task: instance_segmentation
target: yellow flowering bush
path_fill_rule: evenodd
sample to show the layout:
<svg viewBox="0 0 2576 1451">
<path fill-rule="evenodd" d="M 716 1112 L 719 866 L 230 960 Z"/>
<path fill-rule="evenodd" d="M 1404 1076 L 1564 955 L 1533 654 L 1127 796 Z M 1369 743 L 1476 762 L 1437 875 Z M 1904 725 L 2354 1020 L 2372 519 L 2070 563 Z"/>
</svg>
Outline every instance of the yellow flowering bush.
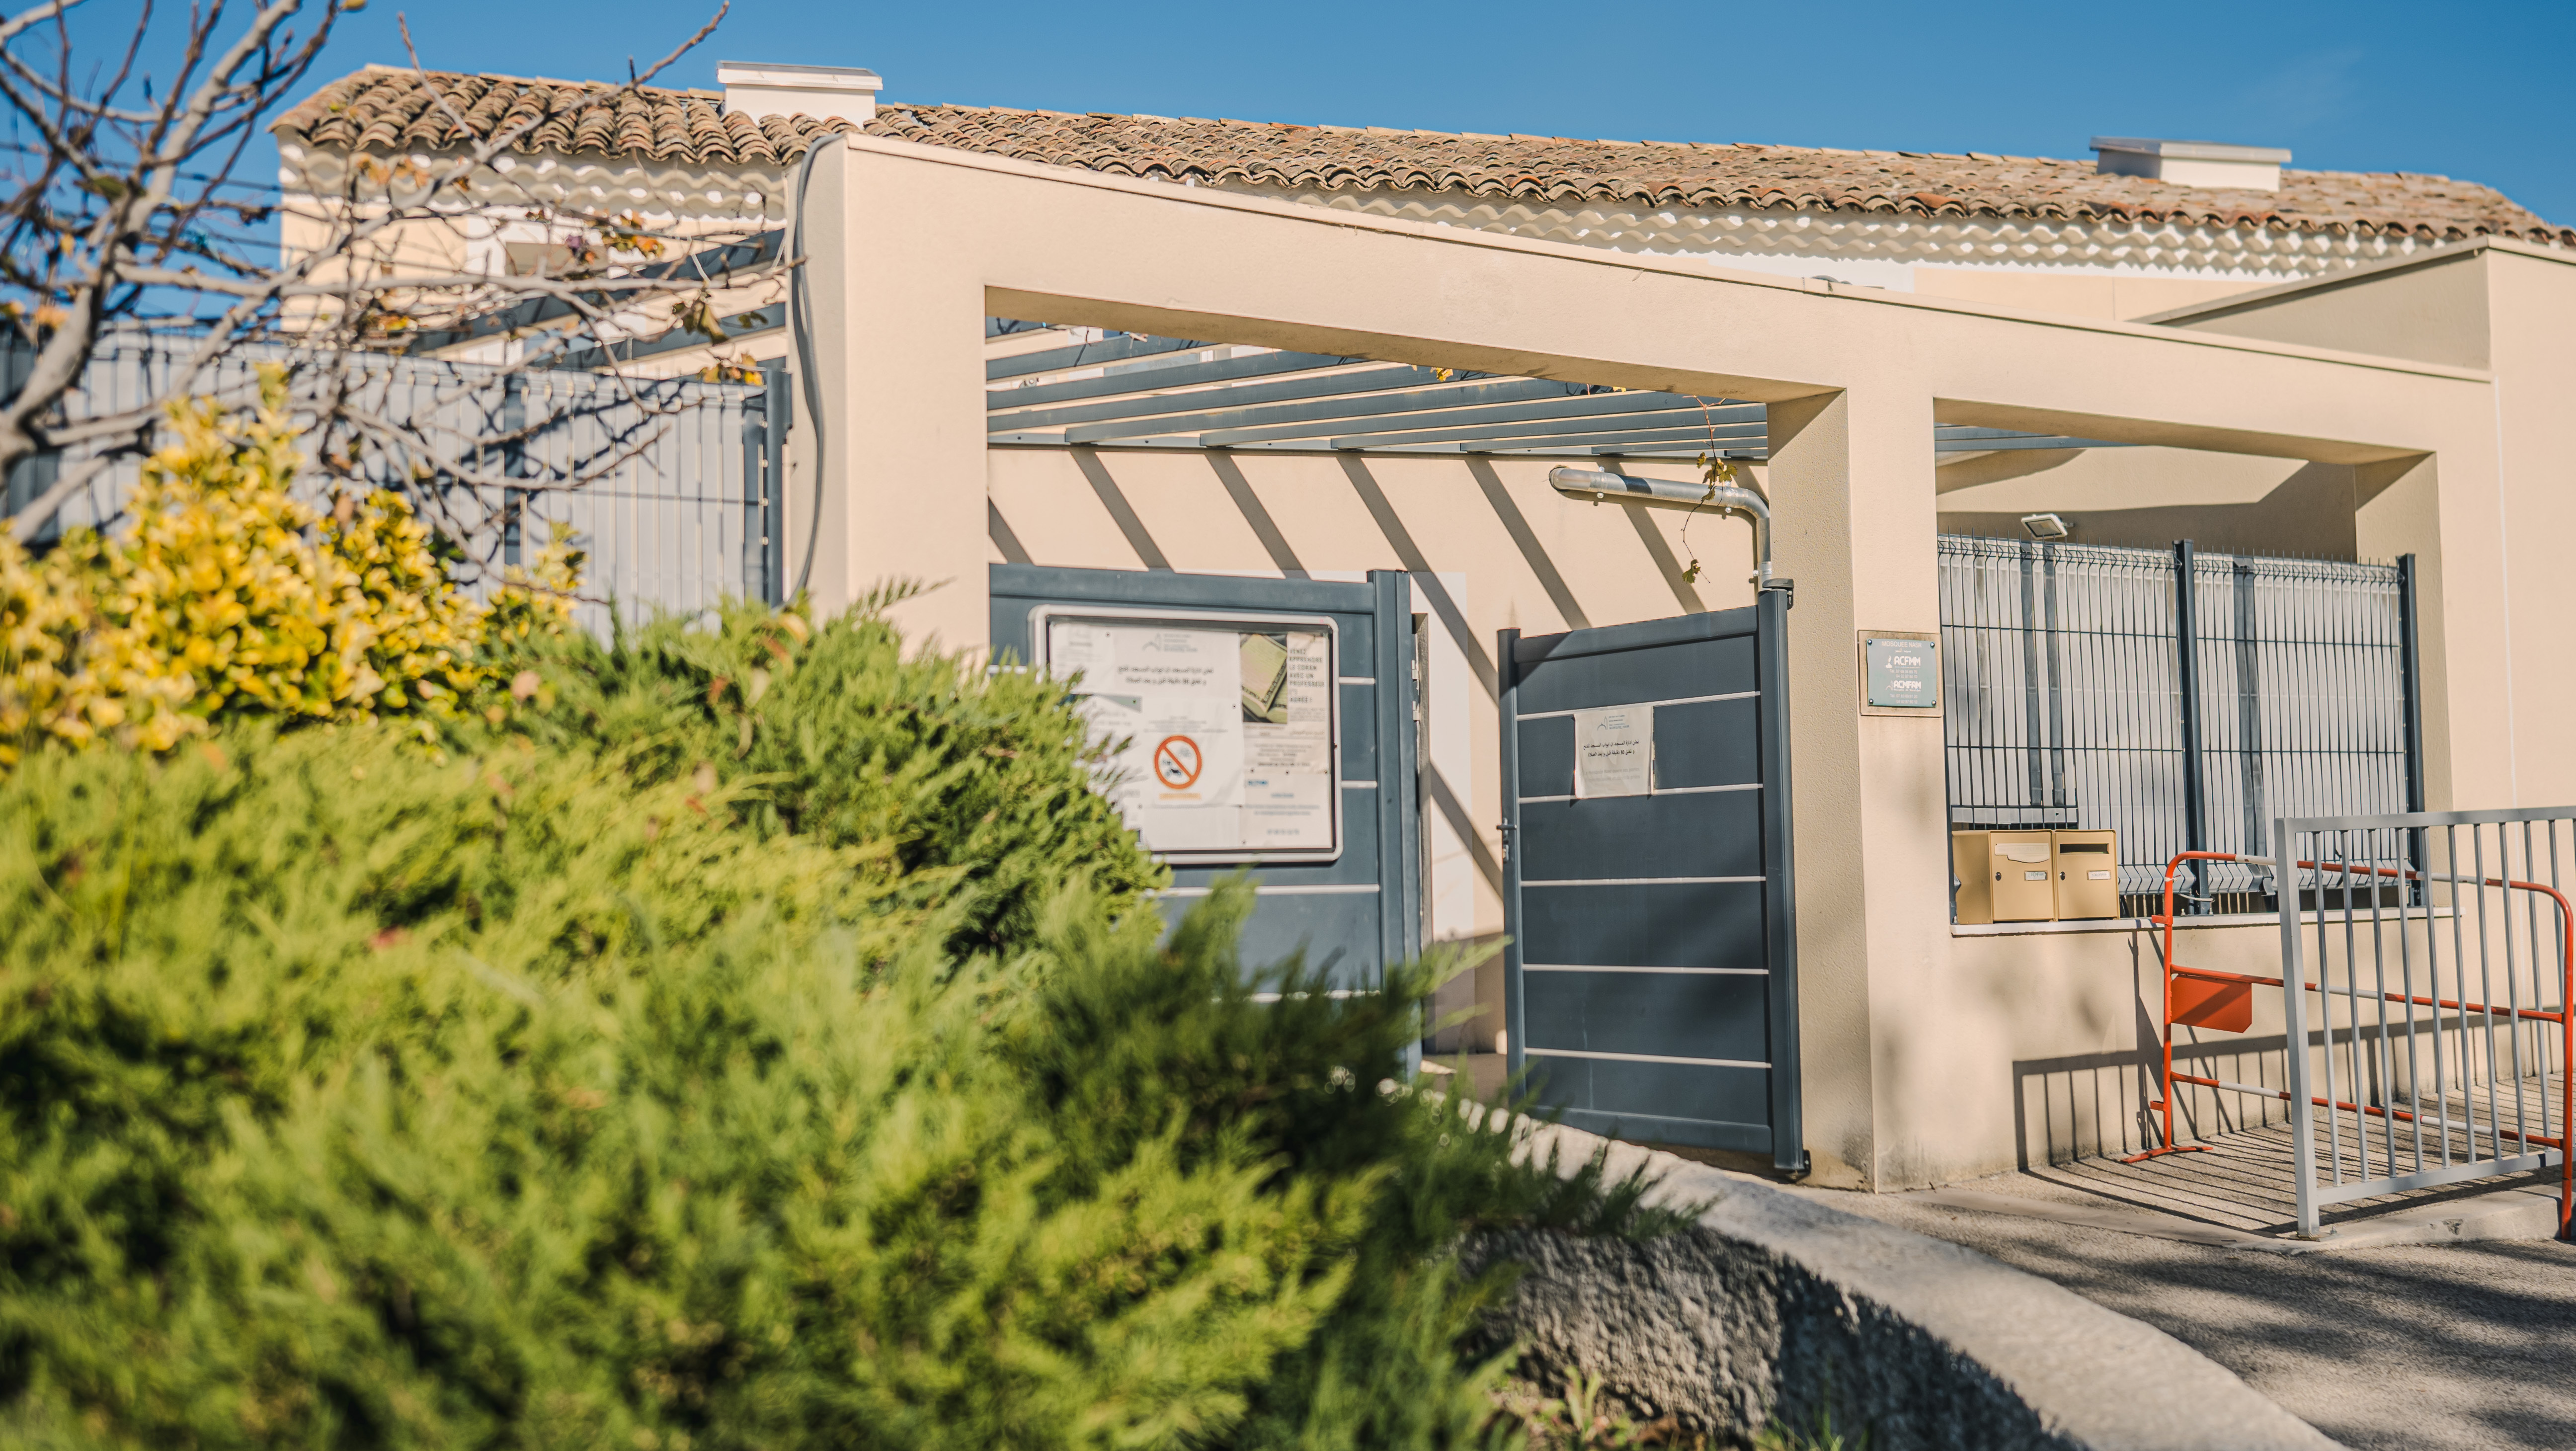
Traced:
<svg viewBox="0 0 2576 1451">
<path fill-rule="evenodd" d="M 540 556 L 533 576 L 516 574 L 493 608 L 460 596 L 431 550 L 431 535 L 400 497 L 380 489 L 319 514 L 289 492 L 304 462 L 285 412 L 284 376 L 264 373 L 262 407 L 245 416 L 199 401 L 172 410 L 173 443 L 148 458 L 129 508 L 133 527 L 116 537 L 76 530 L 40 560 L 0 535 L 0 766 L 42 739 L 161 752 L 228 716 L 259 715 L 291 721 L 387 716 L 421 720 L 451 711 L 485 679 L 477 650 L 496 621 L 514 637 L 567 626 L 580 558 L 560 536 Z"/>
<path fill-rule="evenodd" d="M 489 646 L 520 644 L 540 635 L 560 636 L 570 628 L 587 553 L 574 547 L 570 527 L 555 521 L 547 544 L 540 546 L 530 567 L 505 569 L 504 582 L 477 623 L 479 638 Z"/>
</svg>

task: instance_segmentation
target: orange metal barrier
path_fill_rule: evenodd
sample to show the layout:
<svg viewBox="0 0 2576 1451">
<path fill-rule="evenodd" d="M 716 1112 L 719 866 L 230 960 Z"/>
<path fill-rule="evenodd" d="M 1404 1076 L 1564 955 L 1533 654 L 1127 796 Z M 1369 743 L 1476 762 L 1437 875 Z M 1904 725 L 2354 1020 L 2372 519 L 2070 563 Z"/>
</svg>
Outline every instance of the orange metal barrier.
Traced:
<svg viewBox="0 0 2576 1451">
<path fill-rule="evenodd" d="M 2549 885 L 2506 877 L 2428 876 L 2399 868 L 2301 860 L 2291 866 L 2322 873 L 2434 882 L 2544 894 L 2559 911 L 2560 1001 L 2558 1009 L 2480 1003 L 2408 992 L 2369 993 L 2302 980 L 2308 993 L 2333 992 L 2416 1008 L 2558 1024 L 2563 1065 L 2559 1134 L 2533 1133 L 2490 1123 L 2486 1132 L 2530 1148 L 2558 1150 L 2560 1161 L 2560 1238 L 2576 1235 L 2576 1154 L 2569 1153 L 2569 1127 L 2576 1124 L 2576 999 L 2576 912 L 2565 895 Z M 2210 1145 L 2176 1143 L 2174 1120 L 2175 1083 L 2283 1101 L 2294 1101 L 2288 1090 L 2175 1072 L 2172 1031 L 2177 1024 L 2234 1033 L 2250 1029 L 2255 987 L 2284 987 L 2284 979 L 2187 966 L 2174 960 L 2176 874 L 2185 862 L 2202 861 L 2278 867 L 2274 858 L 2231 853 L 2188 851 L 2173 855 L 2164 871 L 2163 914 L 2147 919 L 2160 929 L 2164 992 L 2161 1033 L 2163 1084 L 2162 1095 L 2147 1106 L 2163 1118 L 2163 1145 L 2122 1159 L 2131 1164 L 2175 1153 L 2212 1151 Z M 2313 1106 L 2395 1122 L 2420 1123 L 2410 1109 L 2352 1102 L 2321 1095 L 2308 1099 Z M 2284 902 L 2283 912 L 2295 911 L 2295 897 Z"/>
</svg>

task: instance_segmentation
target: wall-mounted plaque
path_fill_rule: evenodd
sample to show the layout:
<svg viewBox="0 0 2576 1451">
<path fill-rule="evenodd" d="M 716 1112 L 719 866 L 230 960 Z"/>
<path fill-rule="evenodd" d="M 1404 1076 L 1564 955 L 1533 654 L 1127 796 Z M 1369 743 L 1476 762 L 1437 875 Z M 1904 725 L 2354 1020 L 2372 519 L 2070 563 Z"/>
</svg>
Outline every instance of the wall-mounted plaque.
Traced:
<svg viewBox="0 0 2576 1451">
<path fill-rule="evenodd" d="M 1940 673 L 1937 636 L 1919 632 L 1871 631 L 1861 633 L 1862 703 L 1865 714 L 1939 714 Z"/>
</svg>

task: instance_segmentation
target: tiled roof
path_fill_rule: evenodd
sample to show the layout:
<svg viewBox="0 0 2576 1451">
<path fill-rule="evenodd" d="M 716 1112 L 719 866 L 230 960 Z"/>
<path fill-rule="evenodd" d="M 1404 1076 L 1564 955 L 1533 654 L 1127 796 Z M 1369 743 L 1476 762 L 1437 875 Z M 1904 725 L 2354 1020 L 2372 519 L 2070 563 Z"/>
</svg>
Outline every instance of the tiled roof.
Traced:
<svg viewBox="0 0 2576 1451">
<path fill-rule="evenodd" d="M 2576 229 L 2557 229 L 2487 186 L 2432 175 L 2283 171 L 2279 193 L 2192 188 L 2143 178 L 2099 174 L 2091 161 L 1731 144 L 1580 140 L 999 109 L 881 104 L 869 134 L 1130 176 L 1322 191 L 1394 189 L 1449 192 L 1546 204 L 1621 203 L 1661 207 L 1856 211 L 1930 217 L 1980 216 L 2241 225 L 2454 238 L 2499 234 L 2576 246 Z"/>
<path fill-rule="evenodd" d="M 647 88 L 621 96 L 615 84 L 430 71 L 434 96 L 413 71 L 373 65 L 333 83 L 280 118 L 274 128 L 315 145 L 360 150 L 461 147 L 534 117 L 538 123 L 511 146 L 519 153 L 638 155 L 690 163 L 781 163 L 802 155 L 815 136 L 853 130 L 849 122 L 801 116 L 754 118 L 722 112 L 722 92 Z"/>
<path fill-rule="evenodd" d="M 1554 205 L 1604 203 L 1700 209 L 1826 210 L 1927 217 L 1986 217 L 2244 226 L 2449 240 L 2495 235 L 2576 247 L 2576 228 L 2556 228 L 2488 186 L 2425 174 L 2283 171 L 2278 193 L 2198 188 L 2097 172 L 2091 161 L 1731 144 L 1582 140 L 881 102 L 866 134 L 1147 179 L 1329 191 L 1434 191 Z M 719 93 L 651 88 L 619 99 L 611 85 L 432 72 L 432 81 L 475 135 L 532 115 L 544 118 L 516 146 L 521 151 L 633 153 L 670 161 L 778 163 L 801 155 L 814 136 L 852 129 L 845 121 L 724 114 Z M 459 145 L 467 136 L 407 71 L 373 67 L 329 85 L 277 124 L 317 145 L 373 149 Z"/>
</svg>

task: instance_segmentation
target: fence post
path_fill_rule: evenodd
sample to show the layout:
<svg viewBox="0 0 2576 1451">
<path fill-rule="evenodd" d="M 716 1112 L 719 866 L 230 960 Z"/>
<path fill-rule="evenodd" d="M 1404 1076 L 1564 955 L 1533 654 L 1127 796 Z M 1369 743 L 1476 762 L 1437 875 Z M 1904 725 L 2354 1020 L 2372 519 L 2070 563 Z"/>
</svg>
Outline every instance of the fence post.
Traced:
<svg viewBox="0 0 2576 1451">
<path fill-rule="evenodd" d="M 510 373 L 503 381 L 501 429 L 507 441 L 502 448 L 502 475 L 515 479 L 526 475 L 526 441 L 518 436 L 527 426 L 524 375 Z M 523 534 L 521 518 L 524 492 L 505 488 L 502 512 L 502 561 L 506 567 L 523 564 Z"/>
<path fill-rule="evenodd" d="M 2174 545 L 2175 573 L 2175 611 L 2178 658 L 2186 851 L 2206 851 L 2205 795 L 2202 774 L 2203 735 L 2197 647 L 2199 640 L 2196 618 L 2196 578 L 2194 544 L 2183 539 Z M 2190 864 L 2193 900 L 2190 910 L 2193 915 L 2205 915 L 2213 909 L 2208 897 L 2206 863 L 2197 861 Z"/>
<path fill-rule="evenodd" d="M 2281 865 L 2276 869 L 2280 890 L 2278 917 L 2285 1030 L 2285 1064 L 2292 1135 L 2294 1182 L 2299 1237 L 2317 1238 L 2320 1208 L 2315 1199 L 2315 1160 L 2308 1029 L 2305 1023 L 2305 972 L 2301 959 L 2300 915 L 2294 861 L 2300 858 L 2301 837 L 2290 829 L 2289 818 L 2276 818 L 2273 840 Z M 2330 1012 L 2321 1011 L 2326 1029 L 2323 1044 L 2329 1068 L 2334 1047 Z M 2322 918 L 2325 901 L 2323 873 L 2317 873 L 2319 910 Z M 2325 963 L 2319 962 L 2319 981 L 2324 982 Z"/>
<path fill-rule="evenodd" d="M 1522 857 L 1517 838 L 1521 816 L 1518 738 L 1517 649 L 1521 632 L 1516 628 L 1500 630 L 1496 638 L 1498 682 L 1499 757 L 1504 813 L 1499 834 L 1502 853 L 1504 906 L 1507 928 L 1503 956 L 1505 999 L 1505 1065 L 1507 1080 L 1519 1093 L 1526 1069 L 1526 1016 L 1523 950 L 1520 938 Z"/>
<path fill-rule="evenodd" d="M 1789 674 L 1786 633 L 1790 594 L 1786 589 L 1764 589 L 1756 594 L 1760 756 L 1764 850 L 1764 903 L 1769 971 L 1770 1094 L 1774 1169 L 1801 1177 L 1813 1169 L 1803 1135 L 1803 1087 L 1799 1011 L 1791 767 Z"/>
<path fill-rule="evenodd" d="M 742 565 L 745 597 L 765 603 L 774 603 L 768 568 L 768 433 L 764 397 L 745 397 L 738 415 L 743 469 L 742 521 L 743 525 Z"/>
<path fill-rule="evenodd" d="M 2398 557 L 2399 644 L 2404 748 L 2405 810 L 2412 815 L 2426 811 L 2425 797 L 2417 591 L 2416 555 L 2409 553 Z M 2426 829 L 2418 828 L 2408 831 L 2408 860 L 2418 879 L 2411 894 L 2423 902 L 2431 901 L 2425 878 L 2428 858 Z"/>
<path fill-rule="evenodd" d="M 762 368 L 766 389 L 764 409 L 767 459 L 764 499 L 766 558 L 767 604 L 786 604 L 786 527 L 788 503 L 787 444 L 794 413 L 792 377 L 783 364 Z"/>
</svg>

